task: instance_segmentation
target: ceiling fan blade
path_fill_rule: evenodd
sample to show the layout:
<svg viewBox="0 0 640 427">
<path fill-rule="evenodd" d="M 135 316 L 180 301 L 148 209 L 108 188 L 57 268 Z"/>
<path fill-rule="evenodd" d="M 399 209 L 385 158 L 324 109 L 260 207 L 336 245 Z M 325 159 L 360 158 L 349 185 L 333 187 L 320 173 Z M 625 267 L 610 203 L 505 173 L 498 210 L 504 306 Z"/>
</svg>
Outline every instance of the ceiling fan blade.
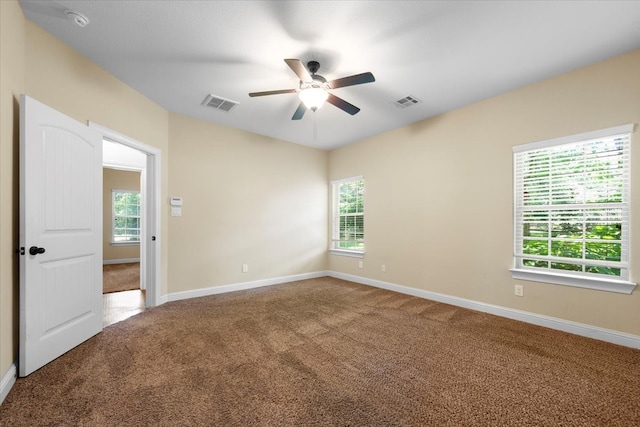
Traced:
<svg viewBox="0 0 640 427">
<path fill-rule="evenodd" d="M 287 64 L 294 72 L 298 76 L 301 81 L 306 82 L 311 82 L 313 79 L 304 65 L 299 59 L 286 59 L 284 60 Z"/>
<path fill-rule="evenodd" d="M 330 81 L 328 84 L 330 88 L 334 89 L 342 87 L 374 82 L 375 78 L 371 72 L 367 72 L 342 78 Z"/>
<path fill-rule="evenodd" d="M 306 111 L 306 107 L 303 102 L 301 102 L 295 112 L 293 116 L 292 115 L 292 120 L 298 120 L 302 119 Z"/>
<path fill-rule="evenodd" d="M 357 114 L 360 110 L 359 108 L 336 96 L 330 93 L 326 101 L 348 113 L 352 115 Z"/>
<path fill-rule="evenodd" d="M 284 89 L 282 90 L 275 90 L 271 91 L 257 92 L 249 93 L 249 96 L 252 97 L 263 96 L 279 94 L 291 93 L 295 93 L 298 91 L 295 89 Z"/>
</svg>

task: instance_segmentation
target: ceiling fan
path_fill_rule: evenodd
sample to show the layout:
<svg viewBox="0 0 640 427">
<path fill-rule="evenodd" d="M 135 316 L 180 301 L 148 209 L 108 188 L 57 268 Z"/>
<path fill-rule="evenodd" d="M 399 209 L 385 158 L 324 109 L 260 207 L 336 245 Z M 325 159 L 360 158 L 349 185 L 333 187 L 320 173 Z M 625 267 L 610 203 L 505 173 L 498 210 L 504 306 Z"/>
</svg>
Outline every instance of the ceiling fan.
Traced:
<svg viewBox="0 0 640 427">
<path fill-rule="evenodd" d="M 249 93 L 249 97 L 254 97 L 290 93 L 298 93 L 301 101 L 298 107 L 292 117 L 292 120 L 301 120 L 308 108 L 315 112 L 326 101 L 352 115 L 357 114 L 361 109 L 336 96 L 328 91 L 343 87 L 367 83 L 376 81 L 373 74 L 368 72 L 328 81 L 322 76 L 315 73 L 320 69 L 320 64 L 316 61 L 309 61 L 306 68 L 299 59 L 284 59 L 287 64 L 300 79 L 299 89 L 288 89 Z"/>
</svg>

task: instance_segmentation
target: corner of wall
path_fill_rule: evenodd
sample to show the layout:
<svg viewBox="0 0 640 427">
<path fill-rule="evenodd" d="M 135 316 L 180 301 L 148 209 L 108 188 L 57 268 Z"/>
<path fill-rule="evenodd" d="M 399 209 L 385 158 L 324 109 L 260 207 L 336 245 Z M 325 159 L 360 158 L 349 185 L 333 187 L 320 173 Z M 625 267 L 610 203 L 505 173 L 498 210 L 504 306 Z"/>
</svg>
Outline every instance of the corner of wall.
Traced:
<svg viewBox="0 0 640 427">
<path fill-rule="evenodd" d="M 18 207 L 19 177 L 18 173 L 19 133 L 19 96 L 25 89 L 26 21 L 18 1 L 0 1 L 0 192 L 1 196 L 0 211 L 0 373 L 9 372 L 2 379 L 0 394 L 3 399 L 15 380 L 6 380 L 7 376 L 14 378 L 9 373 L 15 369 L 14 361 L 17 357 L 19 324 L 18 313 L 18 261 L 15 253 L 18 237 Z"/>
</svg>

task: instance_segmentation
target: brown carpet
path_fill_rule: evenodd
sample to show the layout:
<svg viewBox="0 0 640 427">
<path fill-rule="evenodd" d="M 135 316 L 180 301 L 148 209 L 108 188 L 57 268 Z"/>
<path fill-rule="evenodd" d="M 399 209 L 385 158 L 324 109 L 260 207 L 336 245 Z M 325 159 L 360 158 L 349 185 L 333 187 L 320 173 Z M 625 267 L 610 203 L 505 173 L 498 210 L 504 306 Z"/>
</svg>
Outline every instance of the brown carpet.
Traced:
<svg viewBox="0 0 640 427">
<path fill-rule="evenodd" d="M 321 278 L 270 287 L 168 303 L 106 328 L 103 332 L 25 379 L 19 379 L 0 408 L 0 424 L 8 426 L 67 425 L 98 426 L 613 426 L 640 426 L 640 351 L 601 342 L 498 317 L 331 278 Z"/>
<path fill-rule="evenodd" d="M 129 290 L 140 289 L 140 263 L 123 263 L 121 264 L 107 264 L 103 265 L 103 293 L 108 293 L 125 291 Z"/>
</svg>

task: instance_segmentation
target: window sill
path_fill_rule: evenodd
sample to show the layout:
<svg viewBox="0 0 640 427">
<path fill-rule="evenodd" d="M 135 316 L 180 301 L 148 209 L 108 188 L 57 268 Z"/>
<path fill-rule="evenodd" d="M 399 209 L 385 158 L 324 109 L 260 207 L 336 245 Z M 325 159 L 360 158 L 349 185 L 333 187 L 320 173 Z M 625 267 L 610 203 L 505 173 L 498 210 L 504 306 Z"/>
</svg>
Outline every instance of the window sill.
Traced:
<svg viewBox="0 0 640 427">
<path fill-rule="evenodd" d="M 550 273 L 521 269 L 510 269 L 513 279 L 524 280 L 568 286 L 605 291 L 627 294 L 631 294 L 636 287 L 636 283 L 628 281 L 615 279 L 599 278 L 587 277 L 575 275 Z"/>
<path fill-rule="evenodd" d="M 362 251 L 356 251 L 340 249 L 330 249 L 329 252 L 333 255 L 344 256 L 349 257 L 360 258 L 364 258 L 364 252 Z"/>
<path fill-rule="evenodd" d="M 140 244 L 139 240 L 138 242 L 110 242 L 111 246 L 139 246 Z"/>
</svg>

